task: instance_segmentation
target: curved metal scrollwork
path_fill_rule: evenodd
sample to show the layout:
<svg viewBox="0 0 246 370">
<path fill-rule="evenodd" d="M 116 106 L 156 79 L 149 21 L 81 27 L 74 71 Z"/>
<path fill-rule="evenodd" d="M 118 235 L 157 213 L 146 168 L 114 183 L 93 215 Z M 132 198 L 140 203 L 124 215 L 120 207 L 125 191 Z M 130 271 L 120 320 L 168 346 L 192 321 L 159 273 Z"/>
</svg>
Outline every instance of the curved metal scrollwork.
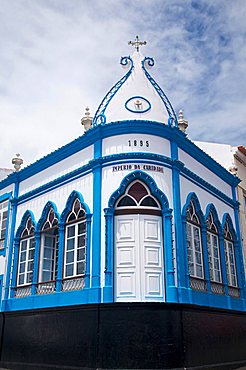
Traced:
<svg viewBox="0 0 246 370">
<path fill-rule="evenodd" d="M 144 71 L 146 76 L 151 83 L 152 85 L 155 89 L 163 102 L 167 110 L 169 116 L 168 121 L 168 125 L 177 127 L 178 125 L 177 117 L 175 112 L 168 98 L 161 88 L 157 83 L 151 76 L 146 69 L 146 64 L 150 67 L 154 66 L 155 63 L 153 58 L 149 57 L 145 57 L 142 61 L 142 67 Z"/>
<path fill-rule="evenodd" d="M 125 57 L 121 57 L 120 64 L 123 66 L 130 66 L 130 68 L 126 74 L 111 88 L 102 101 L 98 108 L 93 120 L 93 126 L 95 126 L 99 124 L 105 124 L 106 122 L 106 117 L 104 113 L 109 103 L 113 97 L 117 92 L 122 85 L 123 85 L 130 75 L 132 71 L 134 64 L 133 66 L 133 61 L 130 56 L 123 56 Z"/>
</svg>

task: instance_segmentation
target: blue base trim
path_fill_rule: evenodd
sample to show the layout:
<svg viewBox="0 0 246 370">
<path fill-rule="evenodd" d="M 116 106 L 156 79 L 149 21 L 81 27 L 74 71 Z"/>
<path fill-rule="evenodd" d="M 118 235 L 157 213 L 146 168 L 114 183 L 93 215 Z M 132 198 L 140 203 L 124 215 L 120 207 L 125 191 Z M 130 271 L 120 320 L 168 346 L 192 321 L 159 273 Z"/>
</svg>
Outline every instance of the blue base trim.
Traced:
<svg viewBox="0 0 246 370">
<path fill-rule="evenodd" d="M 110 303 L 114 302 L 114 297 L 113 288 L 111 287 L 104 287 L 103 290 L 103 303 Z"/>
<path fill-rule="evenodd" d="M 101 288 L 96 289 L 85 289 L 78 291 L 63 292 L 59 292 L 54 294 L 41 295 L 37 295 L 23 298 L 14 298 L 4 301 L 5 311 L 27 310 L 34 309 L 53 307 L 69 306 L 82 304 L 93 303 L 101 303 Z"/>
</svg>

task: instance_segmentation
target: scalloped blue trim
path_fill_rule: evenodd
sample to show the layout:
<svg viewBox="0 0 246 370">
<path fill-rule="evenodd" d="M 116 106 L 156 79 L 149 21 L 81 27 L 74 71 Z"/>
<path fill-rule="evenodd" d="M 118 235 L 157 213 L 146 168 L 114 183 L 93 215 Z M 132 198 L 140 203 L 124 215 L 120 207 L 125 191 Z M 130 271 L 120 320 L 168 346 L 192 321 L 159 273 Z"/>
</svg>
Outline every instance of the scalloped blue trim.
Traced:
<svg viewBox="0 0 246 370">
<path fill-rule="evenodd" d="M 115 203 L 120 196 L 124 194 L 128 185 L 133 181 L 137 179 L 141 180 L 142 181 L 147 185 L 150 190 L 151 194 L 155 197 L 156 197 L 159 202 L 164 210 L 169 209 L 169 203 L 167 198 L 165 194 L 158 188 L 156 183 L 152 177 L 148 174 L 143 171 L 138 170 L 130 173 L 129 175 L 125 176 L 120 185 L 118 189 L 113 193 L 109 199 L 108 203 L 108 207 L 114 208 L 115 204 Z"/>
<path fill-rule="evenodd" d="M 149 67 L 155 66 L 154 65 L 154 59 L 150 57 L 145 57 L 143 61 L 142 62 L 142 68 L 144 71 L 146 76 L 158 94 L 164 104 L 169 116 L 168 123 L 170 126 L 174 122 L 174 126 L 178 127 L 178 122 L 176 114 L 174 109 L 173 108 L 171 103 L 168 98 L 164 92 L 158 84 L 148 72 L 145 67 L 145 63 L 147 63 Z"/>
<path fill-rule="evenodd" d="M 59 223 L 60 216 L 57 210 L 57 208 L 54 202 L 50 201 L 48 201 L 44 207 L 40 218 L 38 222 L 37 221 L 36 231 L 39 232 L 41 231 L 44 223 L 47 219 L 48 214 L 50 209 L 53 208 L 55 215 L 57 218 Z"/>
<path fill-rule="evenodd" d="M 23 216 L 22 217 L 21 222 L 17 230 L 15 235 L 15 239 L 19 239 L 23 230 L 24 230 L 28 217 L 30 216 L 34 227 L 36 230 L 36 224 L 33 212 L 30 210 L 26 210 Z"/>
<path fill-rule="evenodd" d="M 73 190 L 71 194 L 69 196 L 67 200 L 66 205 L 62 213 L 60 219 L 60 223 L 65 225 L 66 219 L 71 210 L 72 205 L 76 198 L 78 198 L 79 199 L 82 206 L 85 210 L 86 214 L 90 214 L 90 210 L 88 206 L 84 201 L 82 194 L 78 191 Z"/>
<path fill-rule="evenodd" d="M 182 217 L 186 219 L 186 213 L 187 209 L 190 204 L 191 201 L 195 202 L 194 203 L 195 209 L 197 214 L 200 221 L 201 226 L 205 226 L 205 218 L 203 214 L 199 200 L 195 192 L 192 192 L 188 194 L 185 205 L 184 206 L 182 212 Z"/>
<path fill-rule="evenodd" d="M 144 113 L 150 110 L 151 108 L 151 103 L 145 98 L 141 96 L 134 96 L 130 98 L 125 102 L 125 108 L 129 111 L 133 113 Z M 133 110 L 129 108 L 128 108 L 127 104 L 132 100 L 134 99 L 141 99 L 145 101 L 148 105 L 148 107 L 146 109 L 142 110 Z"/>
<path fill-rule="evenodd" d="M 104 113 L 109 103 L 117 92 L 129 77 L 132 71 L 134 66 L 133 61 L 130 56 L 124 56 L 126 57 L 121 57 L 120 64 L 124 66 L 128 66 L 127 65 L 130 61 L 130 68 L 128 72 L 111 88 L 103 99 L 98 108 L 95 114 L 92 125 L 95 126 L 102 123 L 105 124 L 106 122 L 106 117 Z M 99 118 L 103 118 L 103 122 L 99 122 Z"/>
<path fill-rule="evenodd" d="M 205 216 L 205 220 L 206 222 L 210 213 L 211 212 L 213 216 L 214 221 L 217 228 L 218 234 L 222 234 L 223 231 L 222 228 L 221 222 L 219 220 L 218 214 L 216 209 L 213 203 L 209 203 L 206 208 Z"/>
</svg>

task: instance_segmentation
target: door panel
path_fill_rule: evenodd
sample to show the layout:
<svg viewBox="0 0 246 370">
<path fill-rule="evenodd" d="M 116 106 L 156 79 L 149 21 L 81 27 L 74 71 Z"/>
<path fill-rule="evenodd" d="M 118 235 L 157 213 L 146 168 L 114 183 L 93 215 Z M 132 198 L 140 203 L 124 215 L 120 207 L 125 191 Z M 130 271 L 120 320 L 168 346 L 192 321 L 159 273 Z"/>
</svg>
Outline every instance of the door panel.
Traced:
<svg viewBox="0 0 246 370">
<path fill-rule="evenodd" d="M 115 222 L 115 261 L 116 269 L 115 284 L 117 288 L 115 292 L 116 300 L 127 301 L 129 296 L 130 297 L 135 299 L 139 296 L 139 292 L 136 291 L 136 267 L 137 263 L 136 258 L 136 246 L 138 243 L 138 233 L 135 232 L 135 229 L 138 216 L 133 215 L 131 216 L 122 216 L 116 217 Z"/>
<path fill-rule="evenodd" d="M 164 287 L 163 254 L 162 231 L 162 218 L 158 216 L 138 214 L 136 215 L 120 215 L 115 217 L 115 277 L 114 281 L 115 289 L 115 301 L 164 301 Z"/>
</svg>

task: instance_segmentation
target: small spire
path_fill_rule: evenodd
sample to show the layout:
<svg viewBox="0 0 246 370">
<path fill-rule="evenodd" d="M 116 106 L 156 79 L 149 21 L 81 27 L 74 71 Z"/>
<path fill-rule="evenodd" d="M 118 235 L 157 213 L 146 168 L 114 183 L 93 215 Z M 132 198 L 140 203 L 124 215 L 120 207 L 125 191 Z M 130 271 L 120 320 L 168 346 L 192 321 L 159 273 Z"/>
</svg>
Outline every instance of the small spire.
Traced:
<svg viewBox="0 0 246 370">
<path fill-rule="evenodd" d="M 182 110 L 180 110 L 178 114 L 178 125 L 179 129 L 183 132 L 185 132 L 188 126 L 188 121 L 184 119 L 184 115 Z"/>
<path fill-rule="evenodd" d="M 136 35 L 135 41 L 130 41 L 129 40 L 128 45 L 130 45 L 134 46 L 137 52 L 139 52 L 139 46 L 145 45 L 148 43 L 145 41 L 139 41 L 139 37 L 137 36 Z"/>
<path fill-rule="evenodd" d="M 85 109 L 85 116 L 81 119 L 81 123 L 84 127 L 85 131 L 89 130 L 90 129 L 92 125 L 93 117 L 90 116 L 89 108 L 88 105 Z"/>
<path fill-rule="evenodd" d="M 15 158 L 12 159 L 12 164 L 14 164 L 14 168 L 16 172 L 17 170 L 17 173 L 20 169 L 22 164 L 23 164 L 23 160 L 24 159 L 20 158 L 20 154 L 18 153 L 17 153 Z"/>
</svg>

